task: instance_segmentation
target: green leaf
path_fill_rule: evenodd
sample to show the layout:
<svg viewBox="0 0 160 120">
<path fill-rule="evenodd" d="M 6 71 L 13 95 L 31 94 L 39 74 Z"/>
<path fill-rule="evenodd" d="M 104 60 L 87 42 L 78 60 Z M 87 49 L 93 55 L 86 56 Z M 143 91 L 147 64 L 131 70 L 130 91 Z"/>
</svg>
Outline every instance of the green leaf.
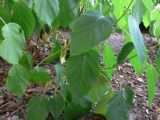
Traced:
<svg viewBox="0 0 160 120">
<path fill-rule="evenodd" d="M 29 75 L 25 68 L 21 66 L 17 65 L 14 65 L 10 70 L 8 74 L 8 76 L 7 80 L 6 85 L 9 91 L 15 94 L 19 97 L 23 97 L 22 96 L 26 90 L 29 83 Z"/>
<path fill-rule="evenodd" d="M 147 61 L 147 59 L 144 60 L 146 61 L 142 64 L 138 55 L 137 54 L 135 47 L 130 53 L 128 56 L 128 59 L 130 63 L 131 63 L 137 74 L 141 74 L 143 71 L 146 65 Z M 126 45 L 128 42 L 132 42 L 130 34 L 129 36 L 126 36 Z"/>
<path fill-rule="evenodd" d="M 154 5 L 153 0 L 141 0 L 147 9 L 150 11 L 154 9 Z"/>
<path fill-rule="evenodd" d="M 80 97 L 84 96 L 91 88 L 92 85 L 97 78 L 98 76 L 100 64 L 100 57 L 97 51 L 92 50 L 77 56 L 74 56 L 70 57 L 67 63 L 67 74 L 69 85 L 70 90 L 73 96 L 77 98 Z"/>
<path fill-rule="evenodd" d="M 145 49 L 144 40 L 139 28 L 137 21 L 135 20 L 133 16 L 129 16 L 128 23 L 129 25 L 129 29 L 132 39 L 133 42 L 138 55 L 140 58 L 142 65 L 144 62 L 146 57 L 145 54 Z"/>
<path fill-rule="evenodd" d="M 50 51 L 49 56 L 46 61 L 46 62 L 53 63 L 55 61 L 60 61 L 61 50 L 61 46 L 60 42 L 56 41 L 55 43 L 54 41 L 54 46 Z"/>
<path fill-rule="evenodd" d="M 59 94 L 57 93 L 58 94 L 54 94 L 54 97 L 53 95 L 49 102 L 49 108 L 51 113 L 53 117 L 57 120 L 60 115 L 63 111 L 65 106 L 65 101 L 63 97 Z"/>
<path fill-rule="evenodd" d="M 107 106 L 109 102 L 112 98 L 114 95 L 114 93 L 112 89 L 110 89 L 107 93 L 107 94 L 103 96 L 97 104 L 93 112 L 97 114 L 100 114 L 105 116 L 108 110 L 108 107 Z"/>
<path fill-rule="evenodd" d="M 131 50 L 133 51 L 128 55 L 129 62 L 131 63 L 137 74 L 141 74 L 143 72 L 146 65 L 146 59 L 145 62 L 144 61 L 143 66 L 138 55 L 137 54 L 136 49 Z"/>
<path fill-rule="evenodd" d="M 47 23 L 50 27 L 54 19 L 58 16 L 59 10 L 59 4 L 58 0 L 44 0 L 46 1 L 42 0 L 35 0 L 35 3 L 34 8 L 35 12 L 40 19 L 44 22 Z"/>
<path fill-rule="evenodd" d="M 28 70 L 32 69 L 32 57 L 30 53 L 25 51 L 24 51 L 21 58 L 20 57 L 19 64 L 21 65 Z"/>
<path fill-rule="evenodd" d="M 0 45 L 0 56 L 8 62 L 12 64 L 18 64 L 20 58 L 22 54 L 22 50 L 24 47 L 25 42 L 25 38 L 23 32 L 23 31 L 19 25 L 14 23 L 9 23 L 5 25 L 2 29 L 2 33 L 5 39 L 4 39 Z"/>
<path fill-rule="evenodd" d="M 30 74 L 31 78 L 30 77 L 31 81 L 30 79 L 31 82 L 44 84 L 48 82 L 50 79 L 51 81 L 51 78 L 49 74 L 44 68 L 40 67 L 36 67 L 32 70 L 31 70 Z"/>
<path fill-rule="evenodd" d="M 48 98 L 45 96 L 33 96 L 30 100 L 28 104 L 27 116 L 27 120 L 45 120 L 48 115 L 49 111 L 49 109 Z"/>
<path fill-rule="evenodd" d="M 53 23 L 57 25 L 58 24 L 60 26 L 66 27 L 69 26 L 69 25 L 77 15 L 79 8 L 79 0 L 59 0 L 59 4 L 60 8 L 59 14 L 58 16 Z"/>
<path fill-rule="evenodd" d="M 114 66 L 116 63 L 116 59 L 114 51 L 109 45 L 105 45 L 103 49 L 103 55 L 105 70 L 106 74 L 108 79 L 110 80 L 112 77 L 112 73 L 113 73 L 115 69 Z"/>
<path fill-rule="evenodd" d="M 35 19 L 31 9 L 30 8 L 29 9 L 27 5 L 20 3 L 16 5 L 13 10 L 13 14 L 11 20 L 12 18 L 12 22 L 14 22 L 20 25 L 22 28 L 24 32 L 26 38 L 28 38 L 32 33 L 35 27 Z"/>
<path fill-rule="evenodd" d="M 151 65 L 151 64 L 147 66 L 146 71 L 147 76 L 148 90 L 148 97 L 149 105 L 150 105 L 154 98 L 156 93 L 156 83 L 158 79 L 158 74 L 155 68 Z"/>
<path fill-rule="evenodd" d="M 160 71 L 160 56 L 159 54 L 156 58 L 156 66 L 158 70 L 159 73 Z"/>
<path fill-rule="evenodd" d="M 143 17 L 143 23 L 146 28 L 149 27 L 151 21 L 150 20 L 150 11 L 146 11 Z"/>
<path fill-rule="evenodd" d="M 121 28 L 129 30 L 128 29 L 128 24 L 127 19 L 128 21 L 128 16 L 130 13 L 130 11 L 132 7 L 133 3 L 131 5 L 129 10 L 125 12 L 127 13 L 121 18 L 121 17 L 124 13 L 126 9 L 131 1 L 132 0 L 112 0 L 114 8 L 114 12 L 113 10 L 115 16 L 118 21 L 119 19 L 118 24 Z"/>
<path fill-rule="evenodd" d="M 136 0 L 136 3 L 134 5 L 132 11 L 133 9 L 133 16 L 136 20 L 138 23 L 139 25 L 142 20 L 143 20 L 143 16 L 146 10 L 146 9 L 142 1 L 140 0 Z"/>
<path fill-rule="evenodd" d="M 70 41 L 71 53 L 73 55 L 78 55 L 83 53 L 94 47 L 96 45 L 102 41 L 103 41 L 109 37 L 112 32 L 113 20 L 109 17 L 100 15 L 99 13 L 93 12 L 88 12 L 86 13 L 80 17 L 76 19 L 72 25 L 71 42 Z"/>
<path fill-rule="evenodd" d="M 133 43 L 132 42 L 128 42 L 128 43 L 124 45 L 119 55 L 118 56 L 117 60 L 117 64 L 122 64 L 123 62 L 133 49 L 134 47 Z"/>
<path fill-rule="evenodd" d="M 10 22 L 11 16 L 10 18 L 10 14 L 8 10 L 0 6 L 0 16 L 5 22 L 6 23 Z M 4 24 L 0 19 L 0 30 L 4 25 Z M 0 31 L 0 42 L 2 39 L 1 40 L 2 36 L 2 35 Z"/>
<path fill-rule="evenodd" d="M 152 22 L 149 29 L 150 33 L 155 36 L 158 37 L 160 36 L 160 22 L 158 21 L 156 22 Z"/>
<path fill-rule="evenodd" d="M 115 94 L 108 104 L 108 110 L 106 115 L 106 119 L 113 120 L 128 120 L 129 118 L 129 108 L 131 104 L 130 102 L 134 101 L 133 100 L 133 92 L 132 90 L 128 90 L 127 88 L 127 91 L 125 90 L 118 92 Z M 132 97 L 128 99 L 128 96 Z M 129 94 L 131 95 L 128 95 Z"/>
<path fill-rule="evenodd" d="M 54 65 L 54 66 L 56 73 L 55 82 L 59 85 L 63 85 L 65 81 L 66 77 L 66 72 L 64 66 L 61 65 L 61 64 L 58 64 Z"/>
<path fill-rule="evenodd" d="M 91 103 L 87 102 L 89 101 L 83 100 L 78 103 L 70 103 L 67 107 L 64 112 L 64 120 L 73 120 L 86 114 L 89 113 L 89 112 L 91 108 Z"/>
<path fill-rule="evenodd" d="M 94 83 L 92 87 L 87 96 L 89 97 L 90 101 L 94 102 L 92 103 L 99 101 L 100 100 L 103 95 L 104 97 L 104 95 L 111 87 L 109 80 L 108 82 L 106 76 L 102 71 L 100 74 L 99 72 L 99 75 L 97 79 Z"/>
<path fill-rule="evenodd" d="M 151 21 L 159 21 L 160 19 L 159 13 L 160 14 L 159 12 L 160 10 L 159 6 L 158 8 L 155 8 L 155 9 L 151 11 L 150 17 Z"/>
</svg>

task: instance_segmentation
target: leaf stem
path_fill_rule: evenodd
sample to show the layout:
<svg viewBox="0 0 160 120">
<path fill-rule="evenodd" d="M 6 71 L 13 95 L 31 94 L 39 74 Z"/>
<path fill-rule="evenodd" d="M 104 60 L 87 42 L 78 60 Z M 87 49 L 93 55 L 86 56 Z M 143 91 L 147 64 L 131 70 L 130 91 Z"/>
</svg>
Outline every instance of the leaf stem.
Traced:
<svg viewBox="0 0 160 120">
<path fill-rule="evenodd" d="M 1 18 L 3 17 L 0 17 L 0 20 L 4 23 L 2 24 L 6 25 L 5 21 Z"/>
<path fill-rule="evenodd" d="M 60 52 L 62 49 L 58 51 L 49 55 L 46 57 L 41 61 L 37 64 L 37 66 L 41 65 L 41 64 L 47 60 L 47 59 L 56 54 Z"/>
<path fill-rule="evenodd" d="M 117 23 L 122 19 L 132 4 L 134 0 L 131 0 L 131 1 L 128 6 L 124 12 L 118 19 L 116 22 Z"/>
</svg>

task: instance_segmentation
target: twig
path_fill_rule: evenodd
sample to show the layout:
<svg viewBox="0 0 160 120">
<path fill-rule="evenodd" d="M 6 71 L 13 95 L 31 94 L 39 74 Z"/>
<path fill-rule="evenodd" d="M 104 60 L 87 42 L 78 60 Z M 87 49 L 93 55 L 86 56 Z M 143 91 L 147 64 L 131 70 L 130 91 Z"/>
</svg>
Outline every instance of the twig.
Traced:
<svg viewBox="0 0 160 120">
<path fill-rule="evenodd" d="M 0 17 L 0 20 L 4 23 L 2 24 L 6 25 L 5 21 L 1 18 L 3 17 Z"/>
<path fill-rule="evenodd" d="M 9 102 L 5 104 L 0 107 L 0 109 L 11 103 L 12 102 Z"/>
<path fill-rule="evenodd" d="M 14 114 L 26 106 L 28 105 L 26 104 L 22 106 L 16 110 L 11 113 L 10 116 L 14 115 Z"/>
<path fill-rule="evenodd" d="M 121 20 L 128 10 L 132 4 L 134 0 L 131 0 L 131 1 L 128 6 L 124 12 L 116 22 L 117 23 Z"/>
</svg>

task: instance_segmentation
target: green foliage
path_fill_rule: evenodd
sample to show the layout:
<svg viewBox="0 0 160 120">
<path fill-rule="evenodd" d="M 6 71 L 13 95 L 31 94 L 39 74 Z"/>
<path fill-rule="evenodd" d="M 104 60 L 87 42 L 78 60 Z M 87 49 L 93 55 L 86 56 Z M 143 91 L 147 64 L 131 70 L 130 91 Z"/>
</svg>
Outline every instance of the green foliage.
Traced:
<svg viewBox="0 0 160 120">
<path fill-rule="evenodd" d="M 93 103 L 100 100 L 103 95 L 104 97 L 104 95 L 110 88 L 111 87 L 109 82 L 108 81 L 106 76 L 105 73 L 101 72 L 100 71 L 98 78 L 97 79 L 92 86 L 92 87 L 89 92 L 88 95 L 88 96 L 91 102 L 92 100 Z"/>
<path fill-rule="evenodd" d="M 18 62 L 20 58 L 22 55 L 22 49 L 24 48 L 25 40 L 24 34 L 23 31 L 19 25 L 15 23 L 9 23 L 4 26 L 3 25 L 2 32 L 4 39 L 0 45 L 0 56 L 8 62 L 12 64 L 18 64 Z"/>
<path fill-rule="evenodd" d="M 13 14 L 11 20 L 11 21 L 16 23 L 21 26 L 24 32 L 26 38 L 28 38 L 32 33 L 34 29 L 35 25 L 35 19 L 33 14 L 31 10 L 31 9 L 28 8 L 27 5 L 23 4 L 18 4 L 14 7 L 13 12 Z"/>
<path fill-rule="evenodd" d="M 156 70 L 152 65 L 148 65 L 146 69 L 147 78 L 148 88 L 148 100 L 150 105 L 153 100 L 155 96 L 156 92 L 156 85 L 158 78 L 158 74 Z"/>
<path fill-rule="evenodd" d="M 155 0 L 112 0 L 112 4 L 107 0 L 34 0 L 6 0 L 0 4 L 0 57 L 12 65 L 11 69 L 9 71 L 6 83 L 7 88 L 11 93 L 15 94 L 19 97 L 22 97 L 29 84 L 37 84 L 43 88 L 43 95 L 37 96 L 33 96 L 29 102 L 26 120 L 45 120 L 50 112 L 54 119 L 58 119 L 62 115 L 65 120 L 70 120 L 75 119 L 90 112 L 93 103 L 97 103 L 93 111 L 94 113 L 104 115 L 106 119 L 117 120 L 128 120 L 128 114 L 133 102 L 133 94 L 132 90 L 128 88 L 115 92 L 113 90 L 111 85 L 112 75 L 117 66 L 124 63 L 127 59 L 131 63 L 137 74 L 139 74 L 146 70 L 148 86 L 148 101 L 150 105 L 153 100 L 156 92 L 156 84 L 160 70 L 160 59 L 159 54 L 156 59 L 156 69 L 153 65 L 148 63 L 149 56 L 145 47 L 143 36 L 139 28 L 139 24 L 143 23 L 145 27 L 149 29 L 149 33 L 159 38 L 160 34 L 160 22 L 159 3 Z M 40 31 L 40 29 L 44 24 L 48 24 L 51 29 L 51 35 L 56 37 L 53 39 L 69 39 L 66 44 L 61 41 L 64 45 L 63 45 L 55 40 L 47 56 L 37 64 L 37 60 L 34 61 L 32 53 L 29 53 L 24 47 L 29 37 L 35 32 Z M 113 48 L 106 44 L 108 39 L 112 33 L 118 32 L 125 37 L 125 43 L 118 55 L 115 54 Z M 53 68 L 55 73 L 52 77 L 44 67 L 45 64 L 49 64 L 51 68 Z M 63 33 L 63 29 L 68 30 L 72 35 L 65 38 Z M 48 88 L 52 87 L 56 90 L 51 94 L 45 94 Z M 66 63 L 60 64 L 63 52 L 65 55 Z M 60 38 L 56 36 L 60 33 Z"/>
<path fill-rule="evenodd" d="M 111 79 L 112 78 L 112 74 L 115 69 L 114 67 L 116 64 L 116 59 L 115 54 L 112 48 L 108 45 L 104 45 L 103 51 L 103 55 L 105 70 L 106 74 L 108 79 Z"/>
<path fill-rule="evenodd" d="M 132 40 L 133 42 L 138 55 L 140 57 L 141 63 L 144 63 L 145 59 L 145 50 L 144 39 L 141 33 L 137 22 L 134 18 L 133 16 L 129 16 L 128 22 L 129 26 L 129 29 L 131 34 Z"/>
<path fill-rule="evenodd" d="M 43 68 L 41 67 L 36 67 L 30 71 L 30 81 L 36 83 L 42 83 L 43 84 L 49 81 L 50 80 L 51 80 L 49 73 Z"/>
<path fill-rule="evenodd" d="M 49 108 L 48 97 L 44 96 L 35 96 L 31 98 L 28 105 L 27 118 L 27 120 L 38 120 L 36 119 L 41 120 L 45 120 L 47 116 L 49 113 Z"/>
<path fill-rule="evenodd" d="M 87 52 L 77 56 L 73 56 L 69 58 L 67 65 L 67 76 L 70 87 L 71 88 L 69 88 L 74 97 L 79 98 L 79 97 L 83 97 L 90 89 L 96 79 L 97 79 L 99 71 L 100 63 L 100 57 L 97 51 L 93 50 L 91 50 Z M 77 80 L 78 79 L 80 80 Z"/>
<path fill-rule="evenodd" d="M 123 63 L 126 58 L 132 50 L 133 50 L 134 46 L 132 42 L 128 42 L 128 43 L 124 45 L 119 55 L 118 56 L 117 60 L 117 64 L 119 64 Z"/>
<path fill-rule="evenodd" d="M 90 111 L 91 107 L 91 103 L 84 99 L 83 99 L 78 103 L 70 103 L 66 108 L 64 112 L 64 120 L 70 120 L 75 119 L 79 117 L 84 115 Z"/>
<path fill-rule="evenodd" d="M 132 90 L 128 90 L 128 88 L 126 89 L 116 93 L 113 97 L 108 104 L 108 111 L 106 115 L 107 120 L 108 119 L 115 120 L 119 119 L 117 120 L 128 120 L 129 118 L 129 108 L 133 101 L 133 92 Z M 130 96 L 129 98 L 127 97 Z"/>
<path fill-rule="evenodd" d="M 80 17 L 76 19 L 72 25 L 71 42 L 70 44 L 71 48 L 71 54 L 74 55 L 78 55 L 83 53 L 94 47 L 96 45 L 102 41 L 103 41 L 109 37 L 112 32 L 112 30 L 113 20 L 109 17 L 102 16 L 102 15 L 96 12 L 91 12 L 91 11 L 86 13 Z"/>
<path fill-rule="evenodd" d="M 15 94 L 19 97 L 22 97 L 27 88 L 27 87 L 29 83 L 29 75 L 27 71 L 24 67 L 18 65 L 14 65 L 10 70 L 8 75 L 8 79 L 7 80 L 6 85 L 9 91 Z"/>
<path fill-rule="evenodd" d="M 24 51 L 21 58 L 20 57 L 19 64 L 21 65 L 28 70 L 32 69 L 32 57 L 30 53 L 25 51 Z"/>
<path fill-rule="evenodd" d="M 44 0 L 46 1 L 42 0 L 35 0 L 35 2 L 34 9 L 37 15 L 40 19 L 41 20 L 51 26 L 52 23 L 54 19 L 58 16 L 59 10 L 59 4 L 58 0 Z"/>
<path fill-rule="evenodd" d="M 54 97 L 53 95 L 49 102 L 49 108 L 51 113 L 53 117 L 57 120 L 60 115 L 63 111 L 65 107 L 65 101 L 63 97 L 61 97 L 63 96 L 57 93 L 56 95 L 55 93 Z"/>
</svg>

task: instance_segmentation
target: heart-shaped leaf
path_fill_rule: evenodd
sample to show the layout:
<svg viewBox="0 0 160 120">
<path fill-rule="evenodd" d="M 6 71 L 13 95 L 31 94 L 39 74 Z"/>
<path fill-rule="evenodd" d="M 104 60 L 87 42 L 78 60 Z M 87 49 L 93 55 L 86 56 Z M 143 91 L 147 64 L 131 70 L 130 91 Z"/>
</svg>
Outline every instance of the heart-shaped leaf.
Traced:
<svg viewBox="0 0 160 120">
<path fill-rule="evenodd" d="M 24 31 L 25 37 L 28 38 L 32 33 L 34 29 L 35 25 L 35 19 L 31 9 L 27 7 L 27 5 L 21 3 L 19 4 L 18 4 L 14 7 L 13 12 L 12 18 L 12 22 L 14 22 L 20 25 Z"/>
<path fill-rule="evenodd" d="M 73 56 L 69 58 L 67 65 L 67 73 L 68 81 L 70 86 L 69 88 L 74 97 L 81 97 L 85 95 L 90 89 L 95 80 L 97 79 L 99 71 L 100 63 L 100 57 L 97 51 L 93 50 L 87 52 L 77 56 Z"/>
<path fill-rule="evenodd" d="M 27 115 L 27 120 L 45 120 L 49 112 L 49 110 L 48 97 L 44 96 L 33 96 L 29 102 L 28 106 Z"/>
<path fill-rule="evenodd" d="M 121 91 L 116 93 L 113 97 L 108 104 L 108 110 L 106 115 L 106 119 L 113 120 L 128 120 L 129 118 L 129 109 L 133 101 L 133 97 L 134 95 L 133 91 L 127 88 L 127 89 Z M 127 97 L 130 96 L 130 98 Z"/>
<path fill-rule="evenodd" d="M 15 23 L 9 23 L 5 25 L 2 29 L 2 33 L 5 39 L 4 39 L 0 45 L 0 56 L 8 62 L 12 64 L 18 64 L 20 58 L 22 54 L 22 50 L 24 46 L 25 42 L 25 39 L 23 31 L 19 25 Z"/>
<path fill-rule="evenodd" d="M 53 95 L 49 102 L 49 106 L 50 104 L 49 108 L 51 113 L 53 117 L 57 120 L 60 115 L 63 111 L 65 106 L 65 101 L 63 97 L 59 94 L 58 93 L 54 95 Z"/>
<path fill-rule="evenodd" d="M 42 21 L 46 23 L 47 23 L 50 27 L 54 19 L 58 16 L 59 10 L 59 4 L 58 0 L 35 0 L 35 2 L 34 9 L 37 15 Z"/>
<path fill-rule="evenodd" d="M 71 42 L 70 41 L 71 50 L 71 54 L 74 55 L 78 55 L 83 53 L 87 51 L 102 41 L 108 38 L 112 32 L 113 20 L 109 17 L 102 16 L 101 14 L 94 12 L 87 12 L 87 13 L 76 19 L 72 25 Z"/>
<path fill-rule="evenodd" d="M 14 65 L 10 70 L 8 75 L 8 79 L 7 80 L 6 85 L 9 91 L 15 94 L 19 97 L 23 97 L 22 96 L 27 88 L 27 87 L 29 83 L 29 75 L 27 71 L 24 67 L 18 65 Z"/>
</svg>

